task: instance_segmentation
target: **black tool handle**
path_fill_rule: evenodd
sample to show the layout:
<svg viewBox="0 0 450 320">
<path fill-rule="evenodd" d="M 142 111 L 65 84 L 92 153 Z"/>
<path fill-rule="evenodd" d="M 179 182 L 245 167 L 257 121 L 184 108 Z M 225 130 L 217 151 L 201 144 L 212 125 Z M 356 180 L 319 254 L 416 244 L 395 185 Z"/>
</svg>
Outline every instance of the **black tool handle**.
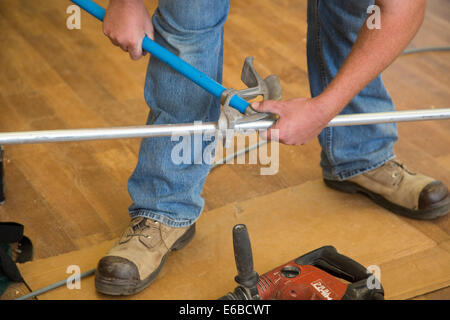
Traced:
<svg viewBox="0 0 450 320">
<path fill-rule="evenodd" d="M 295 262 L 301 265 L 313 265 L 335 276 L 353 283 L 366 278 L 370 275 L 367 271 L 366 268 L 354 260 L 337 252 L 337 250 L 332 246 L 325 246 L 308 253 L 296 259 Z"/>
<path fill-rule="evenodd" d="M 325 246 L 308 253 L 296 259 L 295 262 L 300 265 L 312 265 L 329 273 L 332 275 L 350 282 L 342 299 L 355 300 L 384 300 L 384 290 L 380 282 L 379 287 L 368 288 L 366 279 L 371 275 L 363 265 L 348 257 L 337 252 L 337 250 L 332 246 Z"/>
<path fill-rule="evenodd" d="M 257 274 L 254 269 L 251 245 L 249 236 L 247 228 L 244 224 L 239 224 L 233 227 L 233 241 L 234 251 L 236 266 L 238 274 L 235 278 L 235 281 L 240 285 L 246 288 L 251 289 L 255 289 L 259 278 Z"/>
</svg>

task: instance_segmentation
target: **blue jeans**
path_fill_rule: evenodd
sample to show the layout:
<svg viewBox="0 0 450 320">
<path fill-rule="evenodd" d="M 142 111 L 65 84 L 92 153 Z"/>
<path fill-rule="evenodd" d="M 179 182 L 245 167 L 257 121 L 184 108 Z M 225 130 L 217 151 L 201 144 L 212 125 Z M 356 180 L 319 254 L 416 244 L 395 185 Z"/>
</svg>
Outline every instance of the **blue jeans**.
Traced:
<svg viewBox="0 0 450 320">
<path fill-rule="evenodd" d="M 144 216 L 173 227 L 191 226 L 199 217 L 205 204 L 201 193 L 210 168 L 209 164 L 174 164 L 171 158 L 172 149 L 179 142 L 167 137 L 142 139 L 137 166 L 128 183 L 128 189 L 133 202 L 129 209 L 131 217 Z M 161 0 L 153 18 L 156 41 L 218 82 L 222 81 L 223 31 L 229 8 L 229 0 L 191 0 L 187 1 Z M 335 75 L 349 52 L 365 19 L 367 7 L 374 1 L 358 0 L 310 0 L 308 4 L 308 38 L 307 44 L 309 77 L 312 97 L 320 94 Z M 382 125 L 358 126 L 325 129 L 319 137 L 322 148 L 321 163 L 324 179 L 342 180 L 375 168 L 394 157 L 392 149 L 397 137 L 396 125 Z M 147 124 L 163 124 L 199 121 L 217 121 L 220 110 L 219 100 L 156 59 L 150 58 L 145 87 L 145 99 L 150 108 Z M 393 110 L 393 104 L 382 82 L 380 76 L 372 82 L 343 110 L 342 114 L 384 111 Z M 193 148 L 193 158 L 203 157 L 201 148 Z M 206 141 L 202 143 L 204 148 L 213 142 Z"/>
<path fill-rule="evenodd" d="M 335 76 L 350 51 L 367 16 L 367 8 L 375 2 L 372 0 L 309 0 L 308 5 L 308 23 L 307 46 L 308 70 L 310 84 L 311 96 L 317 96 L 324 90 Z M 397 128 L 395 124 L 382 124 L 360 126 L 325 128 L 319 136 L 319 141 L 322 147 L 321 158 L 321 165 L 324 178 L 331 180 L 344 180 L 378 167 L 394 157 L 393 147 L 398 138 Z M 394 105 L 379 75 L 350 102 L 343 110 L 342 114 L 394 111 Z"/>
</svg>

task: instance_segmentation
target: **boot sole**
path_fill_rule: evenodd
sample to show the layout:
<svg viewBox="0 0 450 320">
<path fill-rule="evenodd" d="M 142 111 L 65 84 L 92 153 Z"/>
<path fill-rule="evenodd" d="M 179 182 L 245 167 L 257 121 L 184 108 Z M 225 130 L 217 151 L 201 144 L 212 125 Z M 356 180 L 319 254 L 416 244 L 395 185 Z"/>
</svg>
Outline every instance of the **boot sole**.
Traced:
<svg viewBox="0 0 450 320">
<path fill-rule="evenodd" d="M 103 278 L 96 270 L 95 279 L 95 286 L 97 291 L 103 294 L 117 296 L 133 295 L 143 290 L 152 284 L 157 277 L 165 263 L 168 255 L 172 251 L 180 250 L 185 247 L 193 238 L 195 234 L 195 224 L 193 224 L 172 246 L 169 251 L 165 254 L 156 270 L 143 280 L 139 281 L 126 280 L 116 279 L 112 281 L 108 278 Z"/>
<path fill-rule="evenodd" d="M 359 193 L 364 195 L 378 205 L 392 212 L 409 218 L 421 220 L 432 220 L 445 215 L 450 211 L 450 194 L 444 199 L 429 208 L 425 209 L 414 210 L 392 203 L 380 195 L 369 190 L 353 182 L 347 181 L 337 181 L 327 180 L 323 179 L 325 184 L 332 189 L 351 194 L 355 194 Z"/>
</svg>

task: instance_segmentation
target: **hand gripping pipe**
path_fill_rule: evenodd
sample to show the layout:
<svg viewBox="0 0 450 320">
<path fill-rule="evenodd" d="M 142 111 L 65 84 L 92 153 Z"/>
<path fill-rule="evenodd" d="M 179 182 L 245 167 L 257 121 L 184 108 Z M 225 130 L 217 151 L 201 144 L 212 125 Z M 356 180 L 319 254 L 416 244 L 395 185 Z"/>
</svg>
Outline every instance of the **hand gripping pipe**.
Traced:
<svg viewBox="0 0 450 320">
<path fill-rule="evenodd" d="M 149 53 L 160 60 L 210 93 L 219 98 L 226 89 L 226 88 L 209 77 L 158 44 L 146 36 L 145 37 L 142 44 L 142 48 Z M 106 10 L 91 0 L 70 0 L 74 3 L 98 19 L 102 21 L 105 15 Z M 244 114 L 250 103 L 236 95 L 231 98 L 229 104 L 239 111 Z"/>
</svg>

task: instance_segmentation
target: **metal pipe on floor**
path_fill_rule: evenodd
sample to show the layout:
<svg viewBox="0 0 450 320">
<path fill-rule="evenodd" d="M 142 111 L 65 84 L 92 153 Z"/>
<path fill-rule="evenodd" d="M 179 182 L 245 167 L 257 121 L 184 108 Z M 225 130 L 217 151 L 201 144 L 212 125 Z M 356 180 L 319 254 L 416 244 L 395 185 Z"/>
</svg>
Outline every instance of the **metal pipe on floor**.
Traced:
<svg viewBox="0 0 450 320">
<path fill-rule="evenodd" d="M 199 123 L 155 125 L 123 127 L 81 129 L 71 129 L 57 130 L 14 132 L 0 133 L 0 145 L 45 143 L 99 140 L 139 138 L 168 136 L 177 135 L 187 135 L 203 133 L 213 134 L 218 131 L 218 126 L 216 122 L 209 122 L 205 123 L 197 122 Z M 441 108 L 439 109 L 384 112 L 376 113 L 341 115 L 335 117 L 327 126 L 328 127 L 363 125 L 387 123 L 450 119 L 450 108 Z M 269 119 L 250 122 L 244 122 L 236 124 L 235 129 L 237 132 L 245 130 L 266 130 L 274 124 L 274 120 Z"/>
</svg>

